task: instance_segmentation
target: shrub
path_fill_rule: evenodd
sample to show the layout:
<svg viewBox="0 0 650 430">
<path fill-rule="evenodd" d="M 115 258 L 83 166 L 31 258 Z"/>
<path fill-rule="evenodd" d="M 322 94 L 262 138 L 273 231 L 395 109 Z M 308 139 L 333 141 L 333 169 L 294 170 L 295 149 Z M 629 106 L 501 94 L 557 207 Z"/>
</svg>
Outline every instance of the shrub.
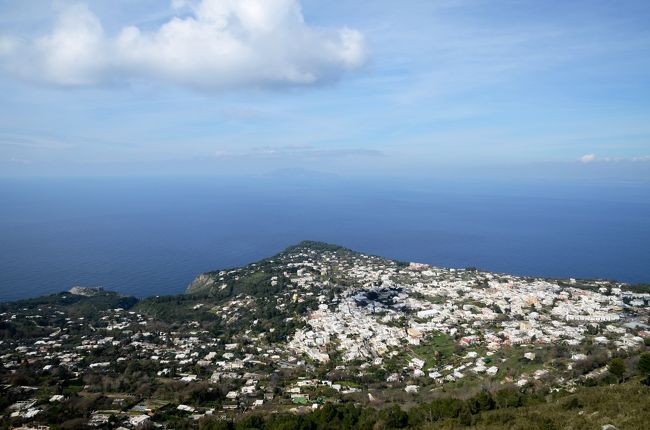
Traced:
<svg viewBox="0 0 650 430">
<path fill-rule="evenodd" d="M 638 364 L 638 369 L 641 373 L 646 374 L 650 374 L 650 353 L 646 352 L 641 354 Z"/>
<path fill-rule="evenodd" d="M 626 369 L 625 364 L 621 358 L 613 358 L 608 364 L 608 371 L 613 375 L 617 377 L 620 381 L 625 373 Z"/>
</svg>

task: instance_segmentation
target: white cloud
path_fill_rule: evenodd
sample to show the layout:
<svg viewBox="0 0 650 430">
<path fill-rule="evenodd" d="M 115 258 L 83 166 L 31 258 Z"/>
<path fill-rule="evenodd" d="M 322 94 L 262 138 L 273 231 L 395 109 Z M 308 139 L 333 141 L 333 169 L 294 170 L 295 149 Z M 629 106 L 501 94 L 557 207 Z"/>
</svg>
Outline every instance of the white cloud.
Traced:
<svg viewBox="0 0 650 430">
<path fill-rule="evenodd" d="M 580 156 L 580 161 L 585 164 L 590 163 L 596 161 L 596 155 L 592 153 L 590 154 L 586 154 L 581 157 Z"/>
<path fill-rule="evenodd" d="M 598 157 L 594 154 L 586 154 L 580 157 L 579 161 L 585 164 L 596 162 L 601 163 L 617 163 L 640 162 L 645 162 L 650 161 L 650 156 L 646 156 L 622 157 Z"/>
<path fill-rule="evenodd" d="M 157 79 L 200 89 L 219 90 L 243 87 L 293 86 L 314 84 L 337 79 L 345 72 L 363 66 L 368 56 L 363 34 L 356 30 L 345 28 L 332 29 L 309 26 L 304 20 L 298 0 L 174 0 L 169 8 L 176 13 L 186 12 L 175 17 L 150 32 L 134 26 L 123 27 L 116 35 L 107 35 L 97 16 L 83 3 L 66 8 L 58 18 L 49 34 L 21 42 L 16 47 L 10 38 L 0 39 L 0 53 L 7 69 L 20 77 L 65 86 L 90 86 L 135 79 Z"/>
<path fill-rule="evenodd" d="M 53 32 L 34 41 L 32 47 L 33 56 L 30 63 L 23 64 L 24 72 L 29 72 L 26 67 L 39 66 L 34 72 L 41 73 L 43 78 L 50 82 L 65 85 L 89 85 L 106 79 L 105 73 L 110 66 L 111 48 L 105 37 L 100 20 L 84 5 L 76 5 L 67 9 L 59 16 Z"/>
</svg>

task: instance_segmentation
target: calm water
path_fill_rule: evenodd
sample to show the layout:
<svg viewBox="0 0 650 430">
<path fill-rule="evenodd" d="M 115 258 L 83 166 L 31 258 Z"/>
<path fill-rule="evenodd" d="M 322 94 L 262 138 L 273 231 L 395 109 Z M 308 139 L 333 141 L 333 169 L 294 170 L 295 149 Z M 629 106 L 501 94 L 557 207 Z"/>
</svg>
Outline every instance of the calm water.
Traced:
<svg viewBox="0 0 650 430">
<path fill-rule="evenodd" d="M 75 285 L 98 286 L 140 296 L 181 293 L 196 274 L 204 271 L 241 265 L 271 255 L 296 242 L 307 239 L 327 241 L 372 254 L 451 267 L 475 266 L 487 270 L 533 275 L 611 278 L 631 282 L 650 282 L 650 187 L 646 184 L 569 185 L 565 184 L 446 183 L 437 181 L 402 184 L 347 182 L 338 178 L 324 181 L 290 181 L 265 178 L 236 181 L 231 179 L 199 178 L 195 179 L 114 179 L 0 180 L 0 300 L 10 300 L 66 290 Z"/>
</svg>

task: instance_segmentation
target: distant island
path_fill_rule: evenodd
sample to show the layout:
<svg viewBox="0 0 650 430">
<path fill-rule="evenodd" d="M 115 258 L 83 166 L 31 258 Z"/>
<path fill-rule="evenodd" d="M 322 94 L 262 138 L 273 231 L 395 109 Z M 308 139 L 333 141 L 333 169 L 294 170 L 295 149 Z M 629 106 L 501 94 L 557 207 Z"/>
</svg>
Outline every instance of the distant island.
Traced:
<svg viewBox="0 0 650 430">
<path fill-rule="evenodd" d="M 606 280 L 546 279 L 487 272 L 474 268 L 450 269 L 362 254 L 323 242 L 304 241 L 268 258 L 242 267 L 218 270 L 198 275 L 184 294 L 136 299 L 99 288 L 73 287 L 70 291 L 0 305 L 0 414 L 0 427 L 28 429 L 126 428 L 203 429 L 588 429 L 642 429 L 650 422 L 650 287 Z"/>
</svg>

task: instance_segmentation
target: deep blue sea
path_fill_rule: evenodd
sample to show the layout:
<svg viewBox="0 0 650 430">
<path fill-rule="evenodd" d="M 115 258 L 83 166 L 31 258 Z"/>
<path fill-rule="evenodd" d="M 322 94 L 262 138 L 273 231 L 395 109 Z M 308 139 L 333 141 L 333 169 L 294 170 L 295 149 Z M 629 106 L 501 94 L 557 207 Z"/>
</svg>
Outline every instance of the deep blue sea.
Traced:
<svg viewBox="0 0 650 430">
<path fill-rule="evenodd" d="M 76 285 L 97 286 L 139 296 L 181 293 L 197 273 L 246 264 L 273 254 L 304 239 L 319 240 L 386 257 L 450 267 L 473 266 L 492 271 L 556 277 L 607 278 L 630 282 L 650 282 L 650 185 L 634 183 L 575 184 L 538 182 L 512 184 L 507 182 L 418 180 L 409 182 L 345 180 L 341 178 L 295 179 L 261 177 L 253 179 L 199 178 L 0 179 L 0 302 L 66 290 Z"/>
</svg>

